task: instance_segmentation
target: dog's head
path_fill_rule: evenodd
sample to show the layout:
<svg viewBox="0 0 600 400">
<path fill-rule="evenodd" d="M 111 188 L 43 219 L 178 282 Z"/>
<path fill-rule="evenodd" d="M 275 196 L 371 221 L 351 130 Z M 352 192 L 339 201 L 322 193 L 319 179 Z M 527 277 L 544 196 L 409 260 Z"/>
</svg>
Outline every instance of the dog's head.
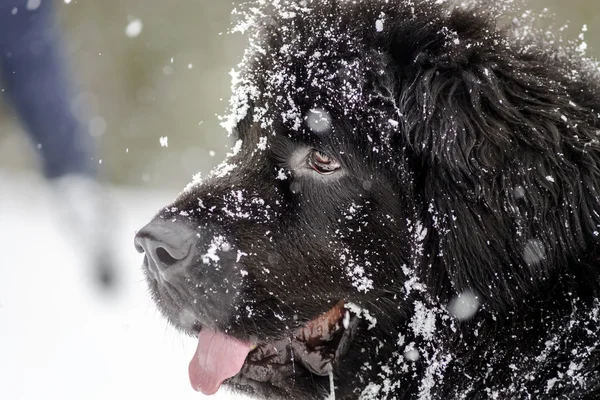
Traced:
<svg viewBox="0 0 600 400">
<path fill-rule="evenodd" d="M 547 95 L 548 87 L 562 88 L 552 74 L 512 48 L 486 17 L 472 10 L 449 12 L 432 3 L 365 1 L 356 3 L 333 1 L 280 2 L 270 10 L 261 7 L 251 14 L 252 34 L 243 69 L 236 75 L 231 117 L 223 123 L 238 140 L 226 161 L 202 181 L 195 182 L 136 235 L 136 247 L 145 253 L 144 266 L 154 300 L 172 324 L 199 338 L 198 349 L 189 367 L 193 386 L 206 393 L 214 393 L 223 382 L 259 395 L 307 398 L 322 396 L 330 390 L 330 377 L 335 376 L 338 396 L 357 395 L 380 370 L 368 361 L 397 358 L 405 375 L 422 367 L 410 357 L 401 357 L 419 340 L 431 340 L 431 330 L 445 318 L 420 313 L 415 324 L 415 311 L 424 304 L 445 303 L 453 294 L 468 290 L 483 299 L 489 310 L 507 309 L 539 288 L 539 275 L 546 276 L 566 251 L 545 248 L 543 244 L 555 239 L 574 250 L 592 236 L 593 227 L 579 225 L 548 231 L 540 222 L 554 206 L 556 217 L 570 213 L 569 207 L 553 196 L 555 184 L 571 185 L 572 171 L 562 158 L 542 159 L 546 146 L 562 146 L 558 137 L 535 135 L 555 115 L 556 101 Z M 566 101 L 561 113 L 576 116 L 577 106 Z M 572 127 L 584 138 L 587 121 Z M 403 384 L 406 391 L 416 384 L 409 380 Z"/>
</svg>

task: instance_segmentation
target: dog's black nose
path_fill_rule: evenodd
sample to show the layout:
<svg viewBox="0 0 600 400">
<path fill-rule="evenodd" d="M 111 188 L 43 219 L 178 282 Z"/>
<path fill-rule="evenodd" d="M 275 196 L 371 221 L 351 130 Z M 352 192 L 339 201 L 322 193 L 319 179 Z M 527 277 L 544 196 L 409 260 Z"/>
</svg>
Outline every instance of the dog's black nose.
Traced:
<svg viewBox="0 0 600 400">
<path fill-rule="evenodd" d="M 194 245 L 197 239 L 197 232 L 182 222 L 156 218 L 136 233 L 134 241 L 135 246 L 139 253 L 146 253 L 145 263 L 152 274 L 158 279 L 160 278 L 168 280 L 169 276 L 179 273 L 187 264 L 191 263 L 191 254 L 194 249 Z"/>
</svg>

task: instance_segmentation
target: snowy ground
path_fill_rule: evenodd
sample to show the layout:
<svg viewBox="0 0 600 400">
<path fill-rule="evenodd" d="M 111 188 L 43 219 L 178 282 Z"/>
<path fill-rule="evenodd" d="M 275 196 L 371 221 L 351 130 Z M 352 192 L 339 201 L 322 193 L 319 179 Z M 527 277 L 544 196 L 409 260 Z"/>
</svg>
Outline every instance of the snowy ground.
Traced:
<svg viewBox="0 0 600 400">
<path fill-rule="evenodd" d="M 194 340 L 183 336 L 168 326 L 150 302 L 140 270 L 141 257 L 133 248 L 133 235 L 158 209 L 176 195 L 119 189 L 112 189 L 112 196 L 118 207 L 120 222 L 115 228 L 115 252 L 121 261 L 125 283 L 120 295 L 111 299 L 102 296 L 87 284 L 82 255 L 74 251 L 68 232 L 55 212 L 52 194 L 41 179 L 27 175 L 11 175 L 0 170 L 0 316 L 0 399 L 12 400 L 23 399 L 117 399 L 193 399 L 206 398 L 190 389 L 186 368 L 195 350 Z M 232 395 L 221 390 L 213 399 L 234 399 Z"/>
</svg>

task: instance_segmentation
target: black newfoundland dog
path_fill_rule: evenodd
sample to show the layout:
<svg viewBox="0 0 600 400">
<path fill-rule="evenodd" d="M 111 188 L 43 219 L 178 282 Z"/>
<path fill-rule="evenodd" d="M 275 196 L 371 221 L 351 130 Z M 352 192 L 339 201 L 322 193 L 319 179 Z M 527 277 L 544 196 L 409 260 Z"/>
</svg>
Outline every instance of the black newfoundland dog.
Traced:
<svg viewBox="0 0 600 400">
<path fill-rule="evenodd" d="M 600 399 L 600 276 L 600 88 L 596 70 L 575 51 L 555 50 L 537 35 L 515 35 L 495 23 L 496 10 L 482 7 L 453 7 L 443 1 L 387 0 L 260 1 L 249 8 L 238 30 L 249 30 L 249 45 L 239 72 L 232 73 L 235 87 L 230 116 L 224 123 L 238 140 L 227 160 L 204 180 L 192 184 L 135 236 L 136 247 L 145 253 L 144 267 L 154 300 L 171 323 L 198 339 L 198 347 L 188 369 L 193 388 L 211 395 L 222 385 L 264 398 L 315 399 Z"/>
</svg>

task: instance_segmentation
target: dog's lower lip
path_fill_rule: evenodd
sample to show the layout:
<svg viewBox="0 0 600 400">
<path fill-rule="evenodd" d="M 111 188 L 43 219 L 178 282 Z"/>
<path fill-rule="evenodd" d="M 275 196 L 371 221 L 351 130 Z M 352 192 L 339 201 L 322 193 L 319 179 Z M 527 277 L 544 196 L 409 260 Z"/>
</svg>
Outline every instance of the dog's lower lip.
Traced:
<svg viewBox="0 0 600 400">
<path fill-rule="evenodd" d="M 202 326 L 199 321 L 196 321 L 192 324 L 191 328 L 191 332 L 193 336 L 197 337 L 199 333 L 202 328 Z"/>
<path fill-rule="evenodd" d="M 295 331 L 288 337 L 273 341 L 258 343 L 249 354 L 240 373 L 232 379 L 240 383 L 244 380 L 248 380 L 260 382 L 275 382 L 295 373 L 297 364 L 302 366 L 312 374 L 320 376 L 325 376 L 329 374 L 346 350 L 353 336 L 359 318 L 355 318 L 348 324 L 341 323 L 348 312 L 344 307 L 344 302 L 340 301 L 328 311 L 314 319 Z"/>
<path fill-rule="evenodd" d="M 250 347 L 238 373 L 231 378 L 225 380 L 234 385 L 251 386 L 267 383 L 277 386 L 288 378 L 299 373 L 321 376 L 327 376 L 334 370 L 341 358 L 345 353 L 354 336 L 359 318 L 346 309 L 342 300 L 324 313 L 311 320 L 299 328 L 288 332 L 283 338 L 261 342 L 246 342 Z M 196 320 L 187 328 L 189 333 L 201 340 L 199 336 L 205 328 L 200 320 Z M 220 337 L 224 340 L 236 340 L 233 338 L 225 339 L 222 332 Z"/>
</svg>

